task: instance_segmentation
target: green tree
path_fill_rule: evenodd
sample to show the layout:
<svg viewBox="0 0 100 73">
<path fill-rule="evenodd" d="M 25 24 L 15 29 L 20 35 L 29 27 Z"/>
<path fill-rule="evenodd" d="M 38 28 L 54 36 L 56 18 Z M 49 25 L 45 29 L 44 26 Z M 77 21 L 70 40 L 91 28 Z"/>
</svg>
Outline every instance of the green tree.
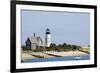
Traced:
<svg viewBox="0 0 100 73">
<path fill-rule="evenodd" d="M 24 45 L 21 46 L 22 50 L 31 50 L 28 48 Z"/>
<path fill-rule="evenodd" d="M 60 44 L 56 47 L 61 48 L 63 46 Z"/>
<path fill-rule="evenodd" d="M 67 47 L 68 50 L 72 50 L 73 46 L 72 48 L 72 45 L 68 44 Z"/>
<path fill-rule="evenodd" d="M 50 48 L 55 48 L 56 46 L 56 44 L 55 43 L 51 43 L 50 46 Z"/>
<path fill-rule="evenodd" d="M 72 45 L 72 50 L 76 50 L 77 48 L 77 46 L 76 45 Z"/>
<path fill-rule="evenodd" d="M 80 50 L 78 49 L 82 47 L 76 45 L 72 45 L 72 50 Z"/>
<path fill-rule="evenodd" d="M 63 48 L 67 48 L 67 44 L 65 43 L 62 44 Z"/>
</svg>

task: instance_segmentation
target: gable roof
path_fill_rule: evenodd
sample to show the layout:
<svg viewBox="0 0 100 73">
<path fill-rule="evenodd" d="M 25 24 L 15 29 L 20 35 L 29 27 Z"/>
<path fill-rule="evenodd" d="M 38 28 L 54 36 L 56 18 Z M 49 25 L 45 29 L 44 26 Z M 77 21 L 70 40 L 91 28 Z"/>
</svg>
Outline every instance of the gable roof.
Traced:
<svg viewBox="0 0 100 73">
<path fill-rule="evenodd" d="M 41 38 L 40 37 L 36 37 L 32 36 L 27 38 L 29 39 L 31 43 L 38 43 L 39 41 L 43 42 Z"/>
</svg>

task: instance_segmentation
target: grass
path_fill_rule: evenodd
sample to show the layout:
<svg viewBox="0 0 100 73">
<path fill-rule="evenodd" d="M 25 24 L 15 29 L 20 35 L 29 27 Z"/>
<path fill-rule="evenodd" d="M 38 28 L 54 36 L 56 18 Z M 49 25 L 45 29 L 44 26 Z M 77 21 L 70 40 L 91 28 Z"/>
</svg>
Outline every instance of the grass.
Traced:
<svg viewBox="0 0 100 73">
<path fill-rule="evenodd" d="M 86 52 L 84 53 L 90 54 L 90 48 L 80 48 L 79 51 Z"/>
<path fill-rule="evenodd" d="M 80 48 L 80 50 L 89 51 L 90 51 L 90 48 Z"/>
</svg>

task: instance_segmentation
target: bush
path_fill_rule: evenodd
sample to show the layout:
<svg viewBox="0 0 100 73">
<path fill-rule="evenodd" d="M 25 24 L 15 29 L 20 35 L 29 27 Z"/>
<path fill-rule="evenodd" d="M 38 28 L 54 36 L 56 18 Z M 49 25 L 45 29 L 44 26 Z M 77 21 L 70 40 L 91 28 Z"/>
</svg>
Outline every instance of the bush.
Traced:
<svg viewBox="0 0 100 73">
<path fill-rule="evenodd" d="M 30 49 L 23 45 L 22 47 L 21 45 L 22 50 L 30 50 Z"/>
<path fill-rule="evenodd" d="M 41 52 L 45 50 L 43 49 L 35 49 L 31 51 L 37 52 Z"/>
</svg>

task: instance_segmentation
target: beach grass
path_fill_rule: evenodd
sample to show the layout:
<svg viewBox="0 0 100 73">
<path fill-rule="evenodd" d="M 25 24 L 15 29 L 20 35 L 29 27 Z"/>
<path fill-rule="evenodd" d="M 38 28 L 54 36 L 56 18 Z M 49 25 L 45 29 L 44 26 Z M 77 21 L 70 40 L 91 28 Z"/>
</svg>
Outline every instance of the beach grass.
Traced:
<svg viewBox="0 0 100 73">
<path fill-rule="evenodd" d="M 86 48 L 80 48 L 79 51 L 86 52 L 84 53 L 90 54 L 90 48 L 88 47 Z"/>
<path fill-rule="evenodd" d="M 88 48 L 79 48 L 82 50 L 86 51 L 90 51 L 90 50 L 89 46 Z"/>
</svg>

